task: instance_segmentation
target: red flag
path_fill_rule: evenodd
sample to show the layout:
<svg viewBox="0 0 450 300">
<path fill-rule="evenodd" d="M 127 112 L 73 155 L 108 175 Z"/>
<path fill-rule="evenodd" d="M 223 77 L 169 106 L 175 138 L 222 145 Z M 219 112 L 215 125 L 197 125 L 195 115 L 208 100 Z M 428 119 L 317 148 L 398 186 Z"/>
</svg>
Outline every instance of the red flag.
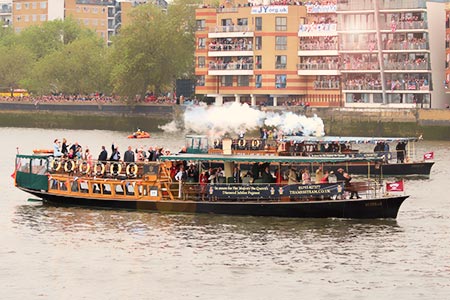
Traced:
<svg viewBox="0 0 450 300">
<path fill-rule="evenodd" d="M 402 179 L 401 181 L 393 182 L 389 183 L 388 181 L 386 184 L 386 190 L 389 192 L 399 192 L 404 191 L 404 183 Z"/>
<path fill-rule="evenodd" d="M 424 160 L 430 160 L 434 159 L 434 152 L 430 151 L 432 152 L 429 152 L 425 153 L 423 157 L 424 157 Z"/>
</svg>

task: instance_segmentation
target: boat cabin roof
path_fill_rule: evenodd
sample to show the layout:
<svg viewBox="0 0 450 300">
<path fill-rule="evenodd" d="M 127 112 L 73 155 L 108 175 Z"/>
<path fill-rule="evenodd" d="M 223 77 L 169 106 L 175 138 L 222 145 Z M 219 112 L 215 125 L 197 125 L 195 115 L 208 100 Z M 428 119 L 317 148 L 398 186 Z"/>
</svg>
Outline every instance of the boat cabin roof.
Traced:
<svg viewBox="0 0 450 300">
<path fill-rule="evenodd" d="M 338 136 L 324 136 L 320 137 L 306 136 L 284 136 L 282 140 L 284 142 L 304 143 L 309 144 L 320 144 L 339 143 L 362 144 L 375 144 L 379 142 L 383 142 L 387 143 L 394 142 L 414 142 L 420 139 L 416 137 L 360 137 Z"/>
<path fill-rule="evenodd" d="M 284 156 L 262 155 L 233 155 L 211 154 L 188 154 L 183 153 L 181 154 L 172 154 L 159 157 L 161 161 L 178 161 L 182 160 L 200 162 L 205 161 L 228 162 L 237 162 L 246 163 L 250 162 L 271 163 L 329 163 L 352 162 L 359 162 L 382 161 L 382 158 L 378 157 L 351 157 L 340 154 L 335 155 L 313 156 L 308 157 L 306 156 Z"/>
</svg>

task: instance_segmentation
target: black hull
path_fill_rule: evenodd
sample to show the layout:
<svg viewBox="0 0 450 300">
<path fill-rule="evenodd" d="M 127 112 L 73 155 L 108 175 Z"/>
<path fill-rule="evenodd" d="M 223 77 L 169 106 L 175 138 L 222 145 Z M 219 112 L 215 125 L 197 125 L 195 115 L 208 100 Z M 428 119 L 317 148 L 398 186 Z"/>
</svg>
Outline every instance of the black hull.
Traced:
<svg viewBox="0 0 450 300">
<path fill-rule="evenodd" d="M 391 176 L 412 176 L 429 177 L 434 162 L 417 162 L 413 163 L 405 163 L 385 164 L 381 165 L 381 168 L 372 163 L 370 165 L 370 175 L 379 175 L 383 174 L 384 177 Z M 348 164 L 336 164 L 324 167 L 326 169 L 333 170 L 337 170 L 337 168 L 341 167 L 351 174 L 368 175 L 368 167 L 367 163 L 350 163 Z"/>
<path fill-rule="evenodd" d="M 302 218 L 348 218 L 363 219 L 386 218 L 396 218 L 400 207 L 403 201 L 410 196 L 400 196 L 371 199 L 328 200 L 300 202 L 218 202 L 201 201 L 199 202 L 187 201 L 142 201 L 111 199 L 106 200 L 102 199 L 91 199 L 48 194 L 49 193 L 26 189 L 21 189 L 36 196 L 51 204 L 75 206 L 149 211 L 170 212 L 215 214 L 236 215 L 263 216 Z"/>
</svg>

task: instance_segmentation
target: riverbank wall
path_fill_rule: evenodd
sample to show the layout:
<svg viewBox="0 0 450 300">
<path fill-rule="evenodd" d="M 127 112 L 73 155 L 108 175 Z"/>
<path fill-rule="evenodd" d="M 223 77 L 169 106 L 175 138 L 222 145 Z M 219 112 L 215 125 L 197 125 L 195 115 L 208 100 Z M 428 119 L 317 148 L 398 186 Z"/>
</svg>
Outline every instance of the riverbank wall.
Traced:
<svg viewBox="0 0 450 300">
<path fill-rule="evenodd" d="M 90 103 L 86 104 L 45 104 L 19 103 L 0 103 L 0 127 L 52 128 L 112 130 L 118 131 L 131 132 L 138 128 L 151 132 L 160 131 L 159 127 L 175 119 L 180 119 L 186 107 L 175 105 L 149 105 L 101 104 Z M 278 112 L 289 111 L 311 117 L 315 115 L 323 119 L 326 135 L 351 136 L 422 136 L 427 140 L 450 140 L 450 110 L 422 109 L 378 109 L 318 108 L 286 107 L 262 107 L 261 110 Z"/>
</svg>

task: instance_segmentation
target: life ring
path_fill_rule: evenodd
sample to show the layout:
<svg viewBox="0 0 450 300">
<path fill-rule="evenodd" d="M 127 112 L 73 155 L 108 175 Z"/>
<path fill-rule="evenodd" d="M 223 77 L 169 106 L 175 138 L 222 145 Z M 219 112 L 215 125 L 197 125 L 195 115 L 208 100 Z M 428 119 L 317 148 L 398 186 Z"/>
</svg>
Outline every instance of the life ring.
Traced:
<svg viewBox="0 0 450 300">
<path fill-rule="evenodd" d="M 60 159 L 54 159 L 52 162 L 52 169 L 55 171 L 59 171 L 61 169 L 62 163 Z"/>
<path fill-rule="evenodd" d="M 116 176 L 117 176 L 121 173 L 122 169 L 122 165 L 121 164 L 116 162 L 117 163 L 111 163 L 110 167 L 110 171 L 111 175 Z M 117 165 L 117 170 L 116 168 Z"/>
<path fill-rule="evenodd" d="M 126 173 L 128 177 L 136 177 L 138 172 L 138 166 L 134 163 L 130 163 L 132 164 L 128 164 L 126 168 Z"/>
<path fill-rule="evenodd" d="M 76 166 L 76 163 L 74 161 L 70 160 L 69 160 L 65 162 L 64 168 L 65 172 L 70 173 L 74 171 Z M 70 168 L 69 166 L 70 163 Z"/>
<path fill-rule="evenodd" d="M 84 161 L 79 165 L 79 171 L 81 174 L 85 174 L 89 173 L 90 169 L 90 166 L 88 162 Z"/>
<path fill-rule="evenodd" d="M 260 145 L 260 141 L 256 139 L 252 140 L 252 147 L 255 148 L 259 148 Z"/>
<path fill-rule="evenodd" d="M 94 174 L 97 176 L 103 175 L 105 172 L 105 165 L 102 163 L 99 162 L 95 165 L 94 170 Z M 100 170 L 97 168 L 100 167 Z"/>
<path fill-rule="evenodd" d="M 240 148 L 244 148 L 246 144 L 246 140 L 242 139 L 239 139 L 238 144 L 238 145 Z"/>
</svg>

